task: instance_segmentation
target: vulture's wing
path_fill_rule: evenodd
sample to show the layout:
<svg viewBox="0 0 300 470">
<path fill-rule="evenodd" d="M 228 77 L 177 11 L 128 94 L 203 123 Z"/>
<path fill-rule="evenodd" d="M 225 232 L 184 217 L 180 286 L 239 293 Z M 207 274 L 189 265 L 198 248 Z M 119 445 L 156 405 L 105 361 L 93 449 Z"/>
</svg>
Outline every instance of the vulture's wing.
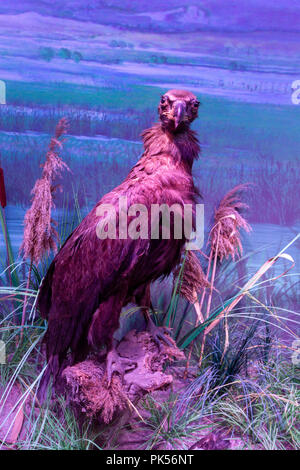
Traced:
<svg viewBox="0 0 300 470">
<path fill-rule="evenodd" d="M 97 205 L 85 218 L 66 241 L 52 262 L 41 285 L 37 303 L 41 316 L 48 320 L 48 327 L 45 338 L 49 368 L 43 381 L 45 389 L 51 373 L 57 376 L 69 347 L 74 352 L 82 347 L 82 341 L 86 340 L 89 326 L 95 311 L 103 301 L 116 294 L 123 278 L 125 283 L 128 276 L 140 258 L 148 252 L 150 241 L 147 239 L 133 240 L 129 238 L 123 239 L 99 239 L 97 235 L 97 225 L 101 219 L 96 213 Z M 116 194 L 110 197 L 106 196 L 101 202 L 105 203 L 112 202 L 116 208 L 116 219 L 117 227 L 119 215 Z"/>
<path fill-rule="evenodd" d="M 141 238 L 111 239 L 98 239 L 96 228 L 100 220 L 96 206 L 85 218 L 68 239 L 54 259 L 42 283 L 38 298 L 38 305 L 41 315 L 48 320 L 48 329 L 46 335 L 47 355 L 50 371 L 56 376 L 70 347 L 74 352 L 82 347 L 82 340 L 87 338 L 88 329 L 95 311 L 103 301 L 116 294 L 121 283 L 128 282 L 128 287 L 132 276 L 138 277 L 142 271 L 150 276 L 139 279 L 137 283 L 148 283 L 155 277 L 161 276 L 161 266 L 168 257 L 167 247 L 158 240 L 152 243 L 149 236 L 145 239 Z M 146 163 L 141 160 L 133 169 L 126 180 L 116 189 L 102 198 L 99 204 L 112 204 L 115 208 L 117 227 L 119 219 L 119 196 L 126 197 L 128 206 L 135 204 L 144 204 L 150 212 L 150 205 L 154 203 L 160 204 L 177 202 L 186 192 L 186 201 L 189 196 L 190 188 L 184 176 L 178 172 L 163 171 L 165 166 L 168 171 L 168 160 L 165 156 L 163 163 L 157 156 L 155 164 L 152 160 Z M 156 270 L 155 275 L 148 273 L 151 262 Z M 135 269 L 142 261 L 142 269 Z M 183 184 L 179 187 L 181 179 Z M 152 248 L 151 254 L 147 256 Z"/>
</svg>

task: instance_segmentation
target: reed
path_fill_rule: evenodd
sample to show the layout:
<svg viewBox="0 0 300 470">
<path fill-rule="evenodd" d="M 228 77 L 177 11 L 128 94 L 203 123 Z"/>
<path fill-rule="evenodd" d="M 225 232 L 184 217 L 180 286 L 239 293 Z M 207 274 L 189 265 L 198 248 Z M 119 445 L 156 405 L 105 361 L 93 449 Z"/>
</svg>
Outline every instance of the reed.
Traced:
<svg viewBox="0 0 300 470">
<path fill-rule="evenodd" d="M 57 188 L 54 184 L 55 179 L 59 176 L 64 169 L 69 170 L 69 168 L 59 155 L 59 151 L 62 148 L 64 140 L 63 136 L 67 133 L 68 124 L 66 119 L 62 118 L 57 124 L 54 137 L 51 139 L 42 172 L 41 178 L 37 180 L 32 191 L 33 197 L 31 207 L 27 210 L 24 220 L 24 238 L 20 250 L 23 254 L 24 259 L 29 259 L 30 263 L 27 277 L 26 290 L 29 289 L 33 264 L 39 264 L 44 256 L 51 251 L 55 252 L 57 248 L 58 234 L 56 228 L 57 223 L 52 219 L 51 215 L 54 204 L 53 197 Z M 24 300 L 21 325 L 20 339 L 22 339 L 23 329 L 25 320 L 27 301 L 27 295 Z"/>
</svg>

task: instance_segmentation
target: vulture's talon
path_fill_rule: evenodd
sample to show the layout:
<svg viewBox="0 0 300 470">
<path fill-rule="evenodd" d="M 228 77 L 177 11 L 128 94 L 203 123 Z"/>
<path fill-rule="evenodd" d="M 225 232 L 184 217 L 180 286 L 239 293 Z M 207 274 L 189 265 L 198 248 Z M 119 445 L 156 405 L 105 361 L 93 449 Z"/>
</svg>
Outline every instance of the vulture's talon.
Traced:
<svg viewBox="0 0 300 470">
<path fill-rule="evenodd" d="M 161 352 L 162 348 L 162 343 L 166 343 L 165 344 L 170 347 L 174 347 L 174 343 L 171 338 L 170 335 L 171 332 L 171 328 L 165 327 L 166 326 L 159 327 L 155 325 L 152 321 L 153 320 L 149 320 L 148 325 L 148 330 L 153 339 L 155 343 L 158 347 Z"/>
<path fill-rule="evenodd" d="M 106 367 L 107 383 L 110 387 L 113 374 L 116 373 L 120 375 L 122 381 L 123 381 L 125 373 L 129 370 L 133 369 L 137 366 L 136 362 L 128 358 L 121 357 L 115 349 L 108 352 L 106 360 Z"/>
</svg>

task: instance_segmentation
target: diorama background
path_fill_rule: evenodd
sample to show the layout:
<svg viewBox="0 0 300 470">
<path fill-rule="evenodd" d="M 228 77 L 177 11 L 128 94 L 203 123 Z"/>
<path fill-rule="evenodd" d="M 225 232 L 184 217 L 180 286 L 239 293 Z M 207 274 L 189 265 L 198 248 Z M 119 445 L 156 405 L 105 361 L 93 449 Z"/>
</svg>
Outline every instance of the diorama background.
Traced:
<svg viewBox="0 0 300 470">
<path fill-rule="evenodd" d="M 62 192 L 56 196 L 57 218 L 67 206 L 72 212 L 76 201 L 76 209 L 85 213 L 108 191 L 120 183 L 143 151 L 139 133 L 157 120 L 157 107 L 160 95 L 170 88 L 184 88 L 193 91 L 202 103 L 198 119 L 193 126 L 198 132 L 203 152 L 194 169 L 195 181 L 204 197 L 205 219 L 208 227 L 214 208 L 227 190 L 240 183 L 252 182 L 256 185 L 244 196 L 249 205 L 247 216 L 254 230 L 245 237 L 246 254 L 258 250 L 257 256 L 247 259 L 248 269 L 254 269 L 290 241 L 299 230 L 299 156 L 300 144 L 299 117 L 300 107 L 292 103 L 292 83 L 300 77 L 300 5 L 298 1 L 244 0 L 174 0 L 170 1 L 120 0 L 76 0 L 58 1 L 18 0 L 0 3 L 0 78 L 6 84 L 6 105 L 0 105 L 0 163 L 4 170 L 8 204 L 7 211 L 8 226 L 14 249 L 18 251 L 22 237 L 24 212 L 30 203 L 32 186 L 39 176 L 49 141 L 59 119 L 65 115 L 70 121 L 69 134 L 62 153 L 71 170 L 61 180 Z M 290 250 L 296 262 L 300 261 L 298 248 L 295 243 Z M 2 255 L 5 246 L 1 238 Z"/>
</svg>

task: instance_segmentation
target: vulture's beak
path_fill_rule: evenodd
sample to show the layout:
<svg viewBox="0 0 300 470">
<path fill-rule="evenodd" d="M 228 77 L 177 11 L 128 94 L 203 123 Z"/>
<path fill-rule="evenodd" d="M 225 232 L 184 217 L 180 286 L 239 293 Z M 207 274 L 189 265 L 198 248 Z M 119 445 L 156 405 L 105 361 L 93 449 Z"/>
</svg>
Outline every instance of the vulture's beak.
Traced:
<svg viewBox="0 0 300 470">
<path fill-rule="evenodd" d="M 176 102 L 174 106 L 174 115 L 175 129 L 177 129 L 177 128 L 182 121 L 184 120 L 186 111 L 186 107 L 185 102 L 181 101 L 177 102 Z"/>
</svg>

